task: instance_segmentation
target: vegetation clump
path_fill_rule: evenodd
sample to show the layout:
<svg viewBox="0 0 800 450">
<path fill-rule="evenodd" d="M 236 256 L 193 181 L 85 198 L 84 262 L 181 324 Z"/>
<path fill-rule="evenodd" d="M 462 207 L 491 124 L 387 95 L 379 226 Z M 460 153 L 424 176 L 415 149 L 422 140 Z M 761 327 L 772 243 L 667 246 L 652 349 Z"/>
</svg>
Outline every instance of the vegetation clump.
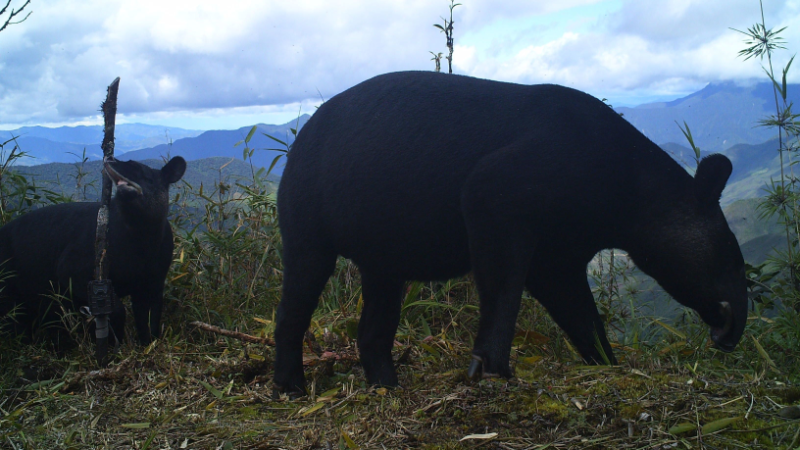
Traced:
<svg viewBox="0 0 800 450">
<path fill-rule="evenodd" d="M 477 295 L 469 278 L 441 283 L 412 283 L 407 287 L 394 354 L 402 387 L 394 390 L 365 385 L 354 341 L 362 301 L 357 269 L 342 259 L 322 297 L 306 341 L 305 355 L 310 395 L 301 398 L 273 397 L 271 382 L 273 350 L 269 345 L 204 332 L 189 323 L 200 321 L 260 338 L 271 337 L 281 281 L 280 236 L 276 224 L 274 186 L 257 170 L 249 181 L 231 181 L 223 168 L 213 186 L 184 184 L 173 193 L 173 225 L 176 230 L 176 251 L 166 290 L 168 302 L 163 338 L 145 348 L 132 346 L 133 326 L 128 323 L 128 339 L 108 369 L 95 371 L 91 341 L 79 325 L 73 332 L 80 345 L 65 355 L 50 353 L 46 343 L 22 345 L 10 338 L 0 342 L 0 446 L 7 448 L 377 448 L 539 448 L 638 448 L 709 447 L 793 448 L 800 442 L 797 420 L 780 417 L 780 409 L 798 402 L 797 346 L 780 346 L 787 337 L 775 324 L 777 320 L 753 315 L 746 338 L 730 356 L 710 348 L 705 328 L 696 317 L 655 320 L 615 303 L 631 301 L 626 290 L 616 287 L 605 316 L 615 344 L 620 366 L 586 367 L 544 309 L 526 294 L 514 342 L 515 378 L 470 382 L 465 374 L 477 324 Z M 704 427 L 730 418 L 728 425 L 710 433 Z M 24 191 L 31 199 L 41 194 L 33 185 Z M 638 338 L 631 337 L 632 321 L 638 322 Z M 26 204 L 11 194 L 8 205 Z"/>
</svg>

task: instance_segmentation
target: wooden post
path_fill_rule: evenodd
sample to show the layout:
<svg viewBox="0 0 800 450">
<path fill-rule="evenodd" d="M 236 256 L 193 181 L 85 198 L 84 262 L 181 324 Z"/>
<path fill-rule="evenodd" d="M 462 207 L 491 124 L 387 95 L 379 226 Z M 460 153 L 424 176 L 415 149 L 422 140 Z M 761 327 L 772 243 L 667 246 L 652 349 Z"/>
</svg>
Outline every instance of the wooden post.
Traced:
<svg viewBox="0 0 800 450">
<path fill-rule="evenodd" d="M 95 242 L 95 261 L 94 280 L 89 283 L 88 293 L 91 313 L 95 317 L 96 331 L 96 354 L 98 363 L 101 367 L 105 367 L 107 363 L 109 324 L 109 316 L 113 310 L 116 299 L 111 282 L 108 278 L 109 266 L 106 256 L 108 247 L 107 238 L 112 182 L 108 174 L 103 169 L 102 174 L 102 187 L 99 212 L 98 212 Z M 114 160 L 114 143 L 115 121 L 117 106 L 117 98 L 120 80 L 118 76 L 108 87 L 106 100 L 102 103 L 101 108 L 104 118 L 104 136 L 101 146 L 103 153 L 103 162 Z"/>
</svg>

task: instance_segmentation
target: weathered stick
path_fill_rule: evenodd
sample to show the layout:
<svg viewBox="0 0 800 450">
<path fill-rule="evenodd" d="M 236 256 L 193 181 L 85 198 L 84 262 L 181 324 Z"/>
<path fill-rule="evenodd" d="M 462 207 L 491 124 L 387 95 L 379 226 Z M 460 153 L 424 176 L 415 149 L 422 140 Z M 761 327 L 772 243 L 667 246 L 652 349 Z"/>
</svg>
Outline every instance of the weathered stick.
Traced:
<svg viewBox="0 0 800 450">
<path fill-rule="evenodd" d="M 108 264 L 104 264 L 107 246 L 108 208 L 111 199 L 112 183 L 110 178 L 104 170 L 102 174 L 101 209 L 98 215 L 97 228 L 95 243 L 95 280 L 105 280 L 108 275 Z M 103 151 L 104 159 L 114 157 L 114 147 L 115 119 L 117 108 L 117 97 L 119 88 L 120 78 L 118 77 L 108 86 L 106 100 L 102 103 L 101 108 L 104 118 L 104 137 L 101 146 Z"/>
<path fill-rule="evenodd" d="M 61 389 L 61 392 L 67 392 L 73 389 L 78 384 L 85 381 L 102 380 L 115 380 L 124 375 L 124 371 L 135 361 L 130 358 L 124 360 L 114 367 L 91 371 L 74 373 L 68 378 L 64 378 L 64 384 Z"/>
<path fill-rule="evenodd" d="M 228 330 L 199 321 L 194 321 L 189 324 L 205 331 L 237 339 L 245 342 L 258 343 L 271 346 L 275 346 L 274 340 L 267 338 L 261 338 L 239 332 Z"/>
<path fill-rule="evenodd" d="M 108 278 L 109 265 L 106 260 L 108 244 L 107 239 L 112 182 L 108 174 L 103 169 L 102 174 L 102 187 L 100 203 L 97 219 L 96 233 L 94 246 L 95 258 L 94 280 L 90 282 L 88 286 L 90 310 L 95 319 L 96 331 L 96 356 L 99 367 L 105 367 L 107 363 L 109 324 L 109 316 L 113 308 L 115 296 L 111 282 Z M 117 108 L 117 98 L 120 79 L 118 76 L 108 87 L 106 100 L 102 103 L 101 108 L 104 118 L 104 136 L 101 146 L 104 156 L 102 161 L 113 160 L 114 154 L 114 143 L 115 119 Z"/>
</svg>

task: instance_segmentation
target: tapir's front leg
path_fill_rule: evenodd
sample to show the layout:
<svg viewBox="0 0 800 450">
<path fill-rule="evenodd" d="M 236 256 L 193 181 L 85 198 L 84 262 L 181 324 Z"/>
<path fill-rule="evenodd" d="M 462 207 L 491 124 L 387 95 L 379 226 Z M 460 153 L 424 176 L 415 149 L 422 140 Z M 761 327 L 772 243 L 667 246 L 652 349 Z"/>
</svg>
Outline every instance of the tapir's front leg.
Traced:
<svg viewBox="0 0 800 450">
<path fill-rule="evenodd" d="M 140 345 L 147 345 L 154 339 L 160 337 L 160 329 L 163 301 L 163 289 L 155 289 L 136 293 L 131 295 L 131 301 L 137 334 Z"/>
<path fill-rule="evenodd" d="M 616 364 L 616 360 L 607 338 L 605 328 L 596 306 L 595 301 L 587 280 L 585 266 L 580 258 L 567 262 L 546 258 L 559 253 L 544 251 L 541 258 L 536 258 L 531 267 L 526 284 L 528 290 L 548 311 L 553 319 L 569 337 L 575 347 L 588 364 Z M 561 249 L 562 256 L 566 250 Z"/>
<path fill-rule="evenodd" d="M 363 307 L 358 329 L 358 345 L 361 362 L 369 383 L 393 387 L 399 385 L 391 354 L 400 317 L 404 282 L 400 280 L 385 278 L 361 269 L 362 283 Z"/>
<path fill-rule="evenodd" d="M 150 317 L 149 326 L 151 337 L 151 339 L 156 339 L 160 338 L 161 326 L 161 320 L 163 309 L 163 288 L 151 297 L 150 306 Z"/>
</svg>

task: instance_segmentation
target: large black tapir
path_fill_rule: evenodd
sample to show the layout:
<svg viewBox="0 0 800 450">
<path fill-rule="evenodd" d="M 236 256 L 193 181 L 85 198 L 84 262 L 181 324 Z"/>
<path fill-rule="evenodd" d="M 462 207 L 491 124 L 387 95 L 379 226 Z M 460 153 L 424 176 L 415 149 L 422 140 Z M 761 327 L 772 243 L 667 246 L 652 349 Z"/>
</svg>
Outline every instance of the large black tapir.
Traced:
<svg viewBox="0 0 800 450">
<path fill-rule="evenodd" d="M 304 390 L 301 344 L 321 292 L 333 270 L 337 254 L 353 260 L 362 275 L 363 308 L 356 341 L 368 382 L 392 386 L 398 383 L 391 355 L 406 280 L 446 280 L 472 271 L 480 296 L 480 319 L 471 372 L 512 376 L 508 361 L 523 289 L 528 289 L 566 333 L 588 364 L 605 361 L 596 341 L 612 364 L 615 360 L 587 280 L 586 266 L 600 249 L 617 248 L 627 251 L 641 270 L 653 277 L 677 301 L 696 310 L 711 329 L 711 337 L 721 350 L 731 351 L 743 335 L 748 310 L 743 256 L 718 203 L 733 166 L 724 155 L 711 155 L 701 160 L 694 177 L 604 103 L 586 93 L 555 85 L 521 85 L 429 72 L 402 72 L 377 76 L 339 94 L 324 103 L 302 129 L 290 153 L 278 191 L 278 210 L 283 242 L 284 276 L 282 298 L 277 311 L 275 385 L 278 390 Z"/>
<path fill-rule="evenodd" d="M 93 278 L 94 262 L 94 244 L 99 203 L 85 202 L 59 204 L 32 211 L 10 222 L 0 229 L 0 269 L 13 276 L 0 283 L 0 318 L 15 306 L 20 314 L 15 315 L 16 331 L 30 334 L 34 319 L 55 320 L 48 295 L 54 292 L 66 293 L 70 288 L 75 308 L 88 304 L 87 284 Z M 109 277 L 119 298 L 130 295 L 139 343 L 146 344 L 159 335 L 162 310 L 164 282 L 172 260 L 173 234 L 167 218 L 169 203 L 169 185 L 178 181 L 185 173 L 186 163 L 182 157 L 174 157 L 160 171 L 134 161 L 114 161 L 105 163 L 105 169 L 116 187 L 116 193 L 110 204 L 107 259 L 109 263 Z M 124 308 L 118 308 L 111 316 L 110 325 L 117 337 L 122 339 L 125 316 Z"/>
</svg>

